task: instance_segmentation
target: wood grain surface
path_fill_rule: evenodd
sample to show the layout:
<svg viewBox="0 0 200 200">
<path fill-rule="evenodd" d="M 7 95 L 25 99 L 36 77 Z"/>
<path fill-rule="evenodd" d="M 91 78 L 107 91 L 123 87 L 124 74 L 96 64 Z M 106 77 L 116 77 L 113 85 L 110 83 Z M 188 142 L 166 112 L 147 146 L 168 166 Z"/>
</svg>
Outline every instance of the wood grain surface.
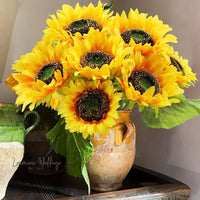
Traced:
<svg viewBox="0 0 200 200">
<path fill-rule="evenodd" d="M 92 191 L 90 195 L 87 195 L 87 187 L 83 180 L 81 179 L 71 177 L 65 172 L 59 173 L 54 175 L 42 176 L 30 174 L 24 167 L 20 167 L 11 180 L 8 187 L 5 199 L 6 200 L 70 200 L 68 199 L 76 200 L 80 199 L 99 200 L 111 199 L 118 200 L 118 199 L 125 200 L 187 200 L 190 196 L 191 191 L 187 185 L 176 180 L 159 173 L 142 168 L 138 166 L 134 166 L 124 181 L 123 188 L 117 191 L 100 193 L 98 192 Z"/>
</svg>

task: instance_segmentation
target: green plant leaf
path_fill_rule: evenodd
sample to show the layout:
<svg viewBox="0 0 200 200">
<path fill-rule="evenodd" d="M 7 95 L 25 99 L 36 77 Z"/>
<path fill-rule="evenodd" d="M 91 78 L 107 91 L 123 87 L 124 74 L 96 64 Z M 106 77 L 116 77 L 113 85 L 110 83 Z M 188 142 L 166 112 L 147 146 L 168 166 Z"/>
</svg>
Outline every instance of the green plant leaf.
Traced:
<svg viewBox="0 0 200 200">
<path fill-rule="evenodd" d="M 180 103 L 175 103 L 170 106 L 162 108 L 159 108 L 159 109 L 157 117 L 155 116 L 155 112 L 152 108 L 148 107 L 145 108 L 142 112 L 142 119 L 147 125 L 148 126 L 152 128 L 162 128 L 169 129 L 179 125 L 185 122 L 190 119 L 194 118 L 200 114 L 200 99 L 195 100 L 191 99 L 192 100 L 181 100 Z"/>
<path fill-rule="evenodd" d="M 66 157 L 66 147 L 67 135 L 65 129 L 65 124 L 63 119 L 60 119 L 56 125 L 46 134 L 47 139 L 51 140 L 50 141 L 50 144 L 53 148 L 56 153 L 60 154 L 65 157 Z"/>
<path fill-rule="evenodd" d="M 67 130 L 65 130 L 65 124 L 62 119 L 60 119 L 56 126 L 46 134 L 46 136 L 50 141 L 51 146 L 52 146 L 56 153 L 58 153 L 66 157 L 67 172 L 71 175 L 75 177 L 84 178 L 85 181 L 88 187 L 88 193 L 90 193 L 90 184 L 88 175 L 86 167 L 87 162 L 91 156 L 93 151 L 93 148 L 89 140 L 83 138 L 81 133 L 72 133 Z"/>
<path fill-rule="evenodd" d="M 90 193 L 90 184 L 88 175 L 86 167 L 86 164 L 91 156 L 93 151 L 93 148 L 89 140 L 83 138 L 81 133 L 72 133 L 68 132 L 67 135 L 67 143 L 66 147 L 67 147 L 66 153 L 67 163 L 67 170 L 70 175 L 77 177 L 83 177 L 88 186 L 88 193 Z"/>
<path fill-rule="evenodd" d="M 185 94 L 181 94 L 174 96 L 170 97 L 170 99 L 175 98 L 181 100 L 185 100 L 186 99 L 184 95 Z"/>
<path fill-rule="evenodd" d="M 132 110 L 135 104 L 135 102 L 131 100 L 127 99 L 123 99 L 119 101 L 119 105 L 120 105 L 118 109 L 119 110 Z"/>
<path fill-rule="evenodd" d="M 108 5 L 104 6 L 104 8 L 102 9 L 106 10 L 112 8 L 113 4 L 114 6 L 115 0 L 112 0 L 112 3 L 111 4 L 107 6 Z"/>
</svg>

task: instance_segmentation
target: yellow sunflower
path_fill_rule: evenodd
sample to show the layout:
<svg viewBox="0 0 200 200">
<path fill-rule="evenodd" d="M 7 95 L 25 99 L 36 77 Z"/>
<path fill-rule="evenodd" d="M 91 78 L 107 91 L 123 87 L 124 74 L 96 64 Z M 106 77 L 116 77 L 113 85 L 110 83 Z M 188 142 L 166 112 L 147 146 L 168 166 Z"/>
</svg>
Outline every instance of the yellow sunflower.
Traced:
<svg viewBox="0 0 200 200">
<path fill-rule="evenodd" d="M 112 127 L 115 123 L 115 119 L 119 118 L 118 117 L 117 109 L 119 106 L 119 101 L 121 97 L 121 93 L 116 93 L 112 86 L 112 82 L 109 80 L 102 82 L 98 80 L 94 81 L 88 81 L 86 82 L 82 80 L 77 80 L 75 83 L 71 80 L 69 87 L 65 87 L 65 96 L 62 104 L 59 108 L 58 114 L 65 118 L 66 124 L 66 129 L 68 129 L 72 132 L 81 132 L 86 139 L 90 135 L 97 135 L 100 131 L 103 135 L 108 131 L 109 127 Z"/>
<path fill-rule="evenodd" d="M 122 79 L 118 79 L 124 91 L 127 98 L 136 101 L 140 105 L 155 107 L 163 107 L 171 105 L 171 103 L 176 103 L 180 101 L 174 97 L 183 93 L 183 90 L 178 87 L 177 80 L 177 72 L 174 67 L 168 65 L 168 63 L 163 57 L 156 54 L 152 54 L 148 56 L 142 56 L 140 52 L 137 52 L 134 56 L 135 64 L 122 69 L 122 73 L 123 77 Z"/>
<path fill-rule="evenodd" d="M 58 107 L 61 96 L 57 93 L 59 88 L 64 84 L 69 75 L 65 68 L 66 63 L 65 58 L 66 58 L 65 51 L 65 47 L 60 43 L 53 47 L 52 45 L 47 45 L 42 41 L 34 48 L 33 52 L 29 53 L 24 56 L 13 65 L 13 69 L 16 71 L 12 75 L 13 79 L 10 79 L 16 81 L 15 86 L 12 86 L 12 81 L 7 80 L 7 84 L 11 86 L 18 96 L 16 102 L 17 105 L 23 104 L 23 111 L 28 104 L 31 111 L 35 106 L 38 106 L 40 104 L 45 104 L 55 109 Z"/>
<path fill-rule="evenodd" d="M 186 59 L 184 59 L 178 55 L 178 52 L 174 52 L 168 55 L 170 59 L 171 65 L 175 67 L 178 73 L 177 83 L 178 83 L 180 87 L 187 87 L 191 85 L 193 85 L 194 82 L 197 81 L 196 74 L 191 71 L 193 70 L 189 67 L 188 62 L 188 60 Z"/>
<path fill-rule="evenodd" d="M 104 31 L 100 32 L 97 30 L 94 31 L 89 31 L 88 35 L 85 35 L 83 40 L 81 40 L 77 37 L 74 37 L 74 46 L 68 49 L 67 58 L 68 70 L 75 71 L 75 75 L 79 75 L 79 74 L 88 79 L 94 79 L 92 80 L 101 79 L 107 79 L 108 77 L 112 77 L 116 75 L 124 64 L 130 60 L 124 58 L 133 52 L 133 48 L 131 47 L 124 48 L 124 44 L 119 37 L 108 34 Z"/>
<path fill-rule="evenodd" d="M 62 10 L 61 10 L 57 12 L 57 16 L 55 15 L 51 15 L 51 19 L 47 19 L 47 22 L 48 28 L 44 30 L 45 36 L 46 37 L 50 40 L 55 40 L 68 41 L 72 40 L 71 35 L 75 35 L 78 31 L 81 35 L 87 34 L 91 27 L 95 29 L 101 30 L 105 27 L 104 26 L 105 23 L 112 14 L 111 11 L 109 14 L 109 8 L 108 10 L 104 10 L 104 5 L 99 1 L 97 6 L 96 7 L 91 3 L 86 7 L 87 6 L 80 7 L 79 3 L 76 4 L 75 9 L 70 6 L 65 4 L 62 6 Z"/>
<path fill-rule="evenodd" d="M 159 19 L 157 15 L 153 17 L 151 16 L 148 17 L 147 14 L 143 13 L 139 13 L 138 9 L 134 10 L 130 9 L 128 16 L 126 14 L 124 10 L 121 15 L 121 17 L 117 12 L 116 16 L 113 16 L 107 25 L 110 29 L 112 33 L 116 34 L 120 34 L 123 39 L 125 43 L 135 47 L 135 51 L 141 51 L 143 55 L 147 55 L 156 51 L 157 52 L 163 54 L 164 54 L 169 51 L 169 47 L 166 43 L 171 42 L 176 43 L 176 37 L 171 34 L 167 34 L 168 32 L 172 30 L 169 26 L 165 24 L 160 20 Z"/>
</svg>

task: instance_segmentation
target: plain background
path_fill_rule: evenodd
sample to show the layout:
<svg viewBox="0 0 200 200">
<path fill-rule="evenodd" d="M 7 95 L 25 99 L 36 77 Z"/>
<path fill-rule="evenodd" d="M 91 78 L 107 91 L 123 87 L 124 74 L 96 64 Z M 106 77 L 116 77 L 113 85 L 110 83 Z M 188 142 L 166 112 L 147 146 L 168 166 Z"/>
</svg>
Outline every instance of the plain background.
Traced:
<svg viewBox="0 0 200 200">
<path fill-rule="evenodd" d="M 188 121 L 184 124 L 170 130 L 154 129 L 148 128 L 141 120 L 140 115 L 135 109 L 132 115 L 132 119 L 135 123 L 137 132 L 137 143 L 136 164 L 165 174 L 177 179 L 189 185 L 192 190 L 192 200 L 200 200 L 200 122 L 200 116 Z M 174 45 L 175 50 L 178 50 L 180 55 L 189 60 L 189 64 L 197 75 L 198 79 L 200 74 L 200 61 L 199 57 L 200 51 L 200 11 L 199 13 L 200 4 L 199 0 L 141 0 L 116 0 L 115 4 L 113 9 L 120 13 L 124 9 L 127 13 L 130 8 L 138 8 L 140 12 L 148 13 L 153 16 L 157 14 L 164 23 L 170 25 L 173 29 L 172 33 L 178 37 L 178 44 Z M 0 83 L 0 102 L 10 102 L 14 103 L 16 97 L 14 93 L 6 86 L 4 82 L 6 78 L 12 71 L 11 66 L 20 56 L 30 52 L 37 42 L 41 40 L 43 34 L 43 30 L 46 26 L 46 20 L 49 14 L 55 14 L 56 10 L 61 8 L 64 3 L 74 6 L 78 1 L 76 0 L 18 0 L 18 10 L 12 32 L 2 83 Z M 200 85 L 198 81 L 195 86 L 186 90 L 185 94 L 187 98 L 200 98 Z M 81 5 L 87 5 L 89 1 L 84 0 L 79 1 Z M 93 0 L 93 3 L 98 2 Z"/>
<path fill-rule="evenodd" d="M 11 36 L 16 15 L 18 7 L 16 0 L 0 0 L 0 39 L 1 37 L 0 44 L 0 83 L 1 81 L 5 66 L 8 52 Z"/>
<path fill-rule="evenodd" d="M 191 187 L 192 192 L 191 200 L 200 200 L 200 116 L 188 121 L 184 124 L 169 130 L 149 129 L 141 120 L 139 113 L 133 111 L 132 118 L 136 125 L 137 141 L 136 164 L 155 170 L 168 175 L 182 181 Z M 200 4 L 200 0 L 147 0 L 117 0 L 113 9 L 120 13 L 124 9 L 127 13 L 132 8 L 138 8 L 140 12 L 148 13 L 150 15 L 158 15 L 163 22 L 173 28 L 172 34 L 174 34 L 178 39 L 178 43 L 174 45 L 175 50 L 177 50 L 182 57 L 189 60 L 189 64 L 197 75 L 198 80 L 200 77 L 200 61 L 199 57 L 200 51 L 200 11 L 199 13 Z M 185 94 L 187 98 L 200 98 L 200 85 L 198 81 L 195 86 L 187 89 Z"/>
</svg>

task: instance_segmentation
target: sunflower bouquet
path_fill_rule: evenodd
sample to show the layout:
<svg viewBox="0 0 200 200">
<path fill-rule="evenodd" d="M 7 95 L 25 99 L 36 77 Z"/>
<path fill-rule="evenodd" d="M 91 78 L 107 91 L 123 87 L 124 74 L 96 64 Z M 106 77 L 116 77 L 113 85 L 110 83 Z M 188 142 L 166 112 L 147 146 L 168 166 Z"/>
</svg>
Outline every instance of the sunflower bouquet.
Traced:
<svg viewBox="0 0 200 200">
<path fill-rule="evenodd" d="M 32 52 L 22 56 L 13 66 L 14 72 L 7 78 L 6 82 L 17 95 L 16 104 L 22 106 L 23 111 L 26 107 L 33 111 L 38 105 L 43 105 L 57 111 L 60 119 L 55 127 L 47 133 L 47 137 L 50 141 L 54 150 L 67 158 L 67 171 L 72 175 L 84 178 L 89 186 L 86 165 L 94 149 L 89 141 L 90 136 L 100 133 L 104 134 L 115 124 L 115 120 L 119 117 L 118 110 L 131 110 L 137 106 L 142 114 L 142 120 L 151 128 L 172 128 L 200 114 L 200 100 L 189 100 L 184 98 L 184 89 L 194 84 L 197 79 L 188 64 L 188 60 L 181 58 L 169 43 L 177 43 L 176 37 L 169 33 L 172 29 L 161 21 L 157 16 L 149 16 L 136 10 L 130 9 L 128 15 L 124 12 L 114 15 L 110 7 L 100 2 L 96 6 L 91 3 L 87 6 L 82 7 L 78 4 L 73 8 L 68 5 L 63 5 L 61 10 L 47 19 L 47 23 L 42 40 L 33 48 Z"/>
</svg>

